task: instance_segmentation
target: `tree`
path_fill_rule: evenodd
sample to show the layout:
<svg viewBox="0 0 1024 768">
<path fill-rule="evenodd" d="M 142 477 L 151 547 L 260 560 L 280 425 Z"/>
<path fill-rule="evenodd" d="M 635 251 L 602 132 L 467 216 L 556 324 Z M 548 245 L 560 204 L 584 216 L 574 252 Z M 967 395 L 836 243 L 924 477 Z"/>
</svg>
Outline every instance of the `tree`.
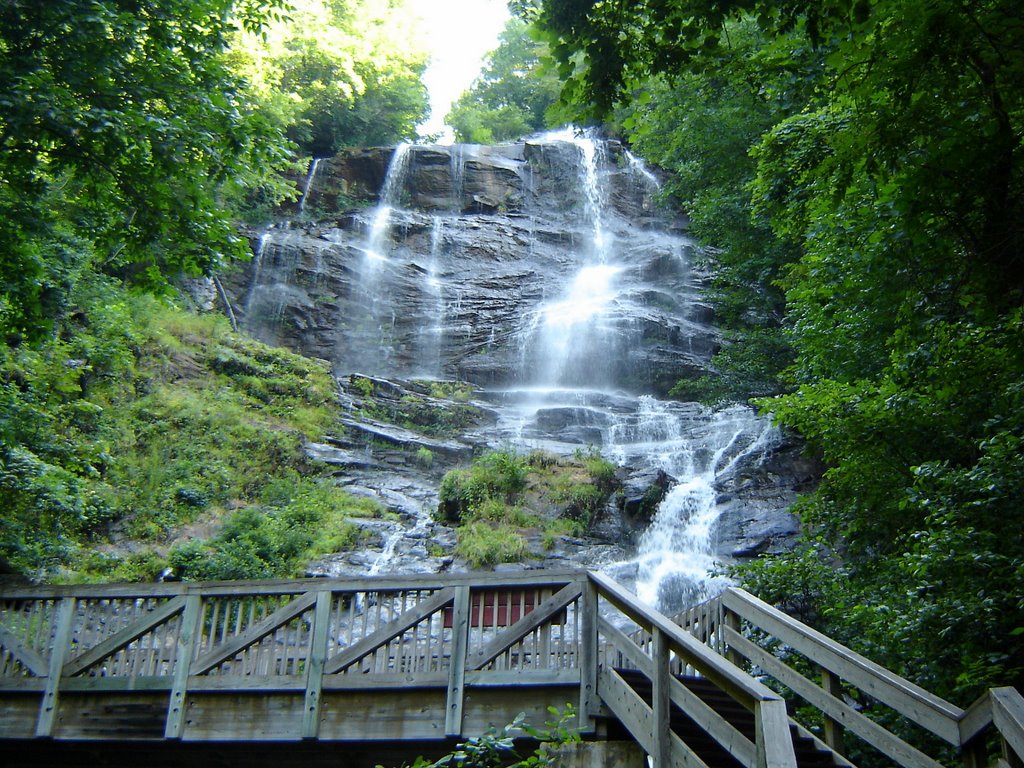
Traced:
<svg viewBox="0 0 1024 768">
<path fill-rule="evenodd" d="M 950 0 L 865 0 L 858 2 L 651 0 L 629 3 L 519 3 L 545 33 L 567 81 L 562 98 L 592 114 L 605 114 L 661 77 L 681 98 L 676 114 L 702 113 L 707 86 L 740 71 L 754 94 L 769 94 L 790 77 L 795 103 L 769 114 L 733 101 L 753 122 L 749 146 L 755 163 L 744 193 L 727 198 L 704 194 L 704 175 L 688 175 L 682 155 L 676 160 L 698 223 L 746 207 L 755 225 L 768 224 L 787 256 L 762 275 L 785 294 L 785 320 L 796 357 L 789 373 L 792 393 L 760 401 L 782 424 L 801 433 L 828 464 L 820 489 L 800 504 L 812 539 L 805 554 L 756 565 L 745 576 L 766 595 L 785 601 L 795 574 L 814 604 L 804 606 L 825 629 L 943 695 L 966 701 L 988 683 L 1019 683 L 1024 670 L 1020 595 L 1024 593 L 1024 545 L 1013 500 L 1024 496 L 1022 306 L 1024 299 L 1024 168 L 1020 138 L 1024 133 L 1024 19 L 1010 0 L 963 3 Z M 716 149 L 686 146 L 657 109 L 636 113 L 639 130 L 670 137 L 695 163 L 736 141 L 739 112 L 720 133 L 701 133 Z M 755 25 L 777 55 L 775 69 L 737 68 L 736 25 Z M 820 552 L 839 557 L 839 569 L 820 568 Z"/>
<path fill-rule="evenodd" d="M 245 35 L 232 52 L 235 67 L 250 79 L 266 113 L 278 119 L 302 152 L 318 157 L 331 156 L 343 147 L 393 143 L 415 137 L 417 124 L 425 118 L 428 110 L 427 93 L 421 79 L 428 57 L 402 0 L 296 0 L 288 18 L 270 26 L 265 36 Z"/>
<path fill-rule="evenodd" d="M 250 170 L 281 159 L 281 136 L 243 101 L 244 83 L 229 72 L 221 58 L 236 28 L 256 29 L 278 6 L 277 0 L 163 0 L 142 4 L 100 0 L 56 0 L 47 3 L 11 2 L 0 6 L 0 217 L 6 223 L 0 235 L 0 331 L 36 338 L 60 315 L 71 283 L 81 271 L 96 268 L 151 287 L 161 285 L 169 275 L 209 273 L 227 258 L 246 255 L 247 246 L 236 234 L 229 215 L 217 202 L 225 192 L 252 179 Z"/>
<path fill-rule="evenodd" d="M 548 127 L 547 112 L 556 100 L 559 88 L 557 77 L 543 66 L 547 47 L 532 37 L 530 25 L 517 18 L 511 18 L 499 38 L 500 46 L 490 54 L 482 72 L 471 88 L 458 99 L 446 119 L 453 128 L 458 141 L 472 143 L 492 143 L 513 140 Z"/>
</svg>

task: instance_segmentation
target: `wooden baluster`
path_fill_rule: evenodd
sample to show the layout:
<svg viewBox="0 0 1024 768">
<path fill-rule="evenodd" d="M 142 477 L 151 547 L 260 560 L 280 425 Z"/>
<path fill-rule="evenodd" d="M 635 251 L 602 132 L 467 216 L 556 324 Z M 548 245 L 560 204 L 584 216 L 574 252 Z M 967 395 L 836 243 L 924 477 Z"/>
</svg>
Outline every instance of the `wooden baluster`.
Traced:
<svg viewBox="0 0 1024 768">
<path fill-rule="evenodd" d="M 823 740 L 830 748 L 840 754 L 844 754 L 844 728 L 840 723 L 832 718 L 824 716 L 824 727 Z M 841 678 L 822 666 L 821 671 L 821 687 L 830 695 L 841 700 L 843 692 Z"/>
</svg>

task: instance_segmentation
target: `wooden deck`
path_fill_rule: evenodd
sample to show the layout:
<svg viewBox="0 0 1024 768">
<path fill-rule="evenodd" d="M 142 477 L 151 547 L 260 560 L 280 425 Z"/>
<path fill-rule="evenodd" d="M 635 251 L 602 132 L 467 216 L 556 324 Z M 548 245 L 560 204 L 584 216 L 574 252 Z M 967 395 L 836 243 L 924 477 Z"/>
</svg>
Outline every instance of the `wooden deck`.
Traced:
<svg viewBox="0 0 1024 768">
<path fill-rule="evenodd" d="M 156 743 L 148 768 L 181 761 L 250 766 L 301 758 L 305 766 L 336 761 L 341 746 L 348 765 L 398 764 L 418 754 L 441 754 L 459 740 L 511 722 L 522 711 L 534 725 L 550 720 L 549 708 L 574 707 L 588 739 L 624 731 L 659 765 L 707 768 L 708 756 L 695 745 L 698 732 L 743 768 L 795 768 L 794 744 L 804 739 L 835 766 L 850 765 L 840 755 L 846 730 L 908 768 L 935 768 L 940 765 L 845 704 L 843 690 L 855 685 L 959 749 L 979 766 L 985 733 L 999 733 L 1009 763 L 1024 749 L 1024 701 L 1011 689 L 1001 689 L 967 712 L 933 697 L 736 589 L 672 621 L 647 607 L 605 577 L 590 572 L 473 574 L 376 579 L 10 588 L 0 592 L 0 752 L 4 765 L 46 765 L 54 762 L 129 765 Z M 747 673 L 752 664 L 813 704 L 827 719 L 820 739 L 790 721 L 783 697 Z M 825 674 L 820 685 L 801 677 L 757 640 L 771 636 L 806 654 Z M 722 701 L 751 715 L 741 728 Z M 721 692 L 720 702 L 693 694 L 709 686 Z M 702 687 L 684 684 L 685 676 L 703 679 Z M 699 730 L 679 730 L 680 717 Z"/>
</svg>

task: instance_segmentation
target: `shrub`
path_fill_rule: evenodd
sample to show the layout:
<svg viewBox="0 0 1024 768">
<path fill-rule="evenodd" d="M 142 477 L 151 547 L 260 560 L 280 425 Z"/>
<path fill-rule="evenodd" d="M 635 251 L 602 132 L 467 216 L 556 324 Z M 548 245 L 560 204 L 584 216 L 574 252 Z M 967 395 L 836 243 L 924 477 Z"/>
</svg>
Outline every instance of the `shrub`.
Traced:
<svg viewBox="0 0 1024 768">
<path fill-rule="evenodd" d="M 478 521 L 459 527 L 456 532 L 457 540 L 456 553 L 464 558 L 474 567 L 478 567 L 506 562 L 517 562 L 525 556 L 527 549 L 525 540 L 520 533 L 508 525 L 500 524 L 494 527 L 485 522 Z"/>
</svg>

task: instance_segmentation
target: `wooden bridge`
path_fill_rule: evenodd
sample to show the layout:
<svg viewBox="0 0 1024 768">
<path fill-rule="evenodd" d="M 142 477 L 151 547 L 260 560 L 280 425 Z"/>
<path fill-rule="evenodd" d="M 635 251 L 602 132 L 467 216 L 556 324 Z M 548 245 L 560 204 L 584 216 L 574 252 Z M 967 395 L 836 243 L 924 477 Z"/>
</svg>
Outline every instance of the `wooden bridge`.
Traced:
<svg viewBox="0 0 1024 768">
<path fill-rule="evenodd" d="M 659 766 L 694 768 L 848 768 L 856 758 L 914 768 L 936 768 L 963 760 L 970 768 L 1018 766 L 1024 751 L 1024 698 L 1013 688 L 994 689 L 965 711 L 880 667 L 739 589 L 730 590 L 672 620 L 649 608 L 608 578 L 597 573 L 535 571 L 516 574 L 472 574 L 374 579 L 6 588 L 0 591 L 0 764 L 7 766 L 67 764 L 176 766 L 191 758 L 205 765 L 267 765 L 286 759 L 309 765 L 396 765 L 418 754 L 441 755 L 457 741 L 509 723 L 521 712 L 535 725 L 551 719 L 547 707 L 574 707 L 587 740 L 622 739 L 634 742 Z M 790 717 L 795 703 L 812 719 L 803 725 Z M 885 712 L 877 721 L 864 714 L 868 707 Z"/>
</svg>

